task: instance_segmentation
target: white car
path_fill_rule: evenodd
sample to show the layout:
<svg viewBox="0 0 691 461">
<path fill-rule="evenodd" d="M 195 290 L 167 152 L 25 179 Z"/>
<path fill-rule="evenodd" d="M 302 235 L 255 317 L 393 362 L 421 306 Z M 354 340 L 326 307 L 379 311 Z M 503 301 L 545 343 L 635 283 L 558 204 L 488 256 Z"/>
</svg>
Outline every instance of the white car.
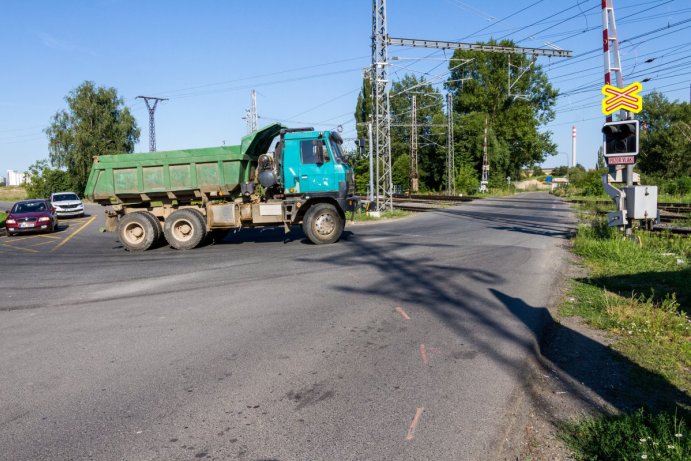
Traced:
<svg viewBox="0 0 691 461">
<path fill-rule="evenodd" d="M 84 215 L 84 206 L 82 202 L 76 194 L 72 192 L 59 192 L 51 194 L 50 201 L 52 205 L 56 210 L 57 217 L 78 217 Z"/>
</svg>

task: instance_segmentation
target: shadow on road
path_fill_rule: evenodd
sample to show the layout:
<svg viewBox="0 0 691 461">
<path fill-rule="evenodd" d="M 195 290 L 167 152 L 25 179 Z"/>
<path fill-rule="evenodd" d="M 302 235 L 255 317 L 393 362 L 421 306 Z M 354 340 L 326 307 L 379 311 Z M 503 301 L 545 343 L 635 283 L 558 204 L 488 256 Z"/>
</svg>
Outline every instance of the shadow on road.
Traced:
<svg viewBox="0 0 691 461">
<path fill-rule="evenodd" d="M 495 297 L 517 318 L 521 320 L 532 331 L 536 338 L 542 338 L 541 345 L 547 344 L 553 347 L 541 347 L 537 356 L 545 370 L 555 370 L 564 379 L 560 379 L 565 391 L 590 405 L 594 403 L 581 389 L 582 384 L 614 408 L 629 411 L 645 406 L 655 410 L 665 409 L 674 410 L 677 405 L 691 407 L 691 398 L 660 375 L 643 368 L 634 363 L 618 352 L 572 329 L 556 323 L 546 308 L 530 306 L 521 299 L 512 297 L 498 290 L 490 288 Z"/>
<path fill-rule="evenodd" d="M 436 317 L 460 338 L 520 381 L 533 399 L 540 400 L 539 394 L 530 392 L 533 374 L 526 369 L 525 356 L 535 357 L 545 372 L 553 372 L 560 376 L 566 391 L 592 408 L 628 410 L 645 405 L 653 409 L 671 408 L 678 404 L 691 406 L 691 398 L 657 374 L 640 367 L 622 355 L 574 330 L 556 323 L 546 307 L 529 305 L 522 299 L 504 291 L 501 287 L 510 285 L 501 275 L 474 267 L 459 265 L 457 261 L 439 261 L 432 257 L 401 255 L 401 250 L 407 248 L 407 243 L 387 241 L 372 243 L 357 238 L 346 241 L 346 251 L 331 258 L 334 264 L 354 268 L 366 266 L 377 270 L 381 278 L 369 285 L 356 287 L 343 285 L 334 287 L 342 292 L 379 297 L 404 306 L 418 306 Z M 435 212 L 462 219 L 470 217 L 495 223 L 495 228 L 568 240 L 574 231 L 571 216 L 546 227 L 544 217 L 514 218 L 487 212 L 451 209 Z M 557 349 L 543 348 L 545 341 L 549 344 L 557 335 L 559 340 Z M 486 284 L 486 291 L 469 288 L 479 284 Z M 520 321 L 527 329 L 517 328 L 512 318 Z M 495 341 L 501 341 L 503 346 L 499 348 Z"/>
</svg>

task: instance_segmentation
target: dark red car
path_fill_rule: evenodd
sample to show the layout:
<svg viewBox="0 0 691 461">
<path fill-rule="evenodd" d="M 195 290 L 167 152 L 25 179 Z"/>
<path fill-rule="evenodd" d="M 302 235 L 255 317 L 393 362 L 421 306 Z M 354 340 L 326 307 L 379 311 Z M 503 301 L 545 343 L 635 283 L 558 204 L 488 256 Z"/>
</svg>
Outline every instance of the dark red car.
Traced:
<svg viewBox="0 0 691 461">
<path fill-rule="evenodd" d="M 17 202 L 14 205 L 7 213 L 5 225 L 8 236 L 12 236 L 18 233 L 29 232 L 54 232 L 57 228 L 58 224 L 58 220 L 55 209 L 48 200 L 39 199 L 33 200 L 25 200 Z"/>
</svg>

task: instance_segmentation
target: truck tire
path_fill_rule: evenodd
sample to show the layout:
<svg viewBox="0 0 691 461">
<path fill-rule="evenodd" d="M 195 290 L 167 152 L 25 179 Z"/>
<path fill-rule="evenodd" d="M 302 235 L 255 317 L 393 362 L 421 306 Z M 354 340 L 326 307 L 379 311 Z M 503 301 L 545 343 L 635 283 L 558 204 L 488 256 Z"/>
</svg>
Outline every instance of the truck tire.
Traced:
<svg viewBox="0 0 691 461">
<path fill-rule="evenodd" d="M 118 224 L 117 231 L 118 239 L 128 251 L 135 252 L 144 251 L 150 248 L 154 242 L 156 233 L 151 222 L 146 216 L 138 212 L 128 214 L 121 218 Z"/>
<path fill-rule="evenodd" d="M 166 220 L 164 226 L 164 234 L 167 241 L 171 247 L 180 250 L 186 250 L 196 248 L 206 235 L 206 227 L 202 215 L 198 212 L 192 209 L 179 209 L 171 214 Z"/>
<path fill-rule="evenodd" d="M 309 208 L 305 214 L 302 225 L 303 231 L 311 242 L 315 244 L 329 244 L 338 241 L 343 231 L 345 224 L 344 220 L 337 211 L 336 207 L 328 203 L 318 203 Z"/>
<path fill-rule="evenodd" d="M 163 230 L 160 222 L 158 218 L 150 212 L 147 211 L 137 212 L 140 213 L 148 219 L 151 223 L 153 228 L 154 234 L 154 243 L 160 240 L 163 234 Z"/>
</svg>

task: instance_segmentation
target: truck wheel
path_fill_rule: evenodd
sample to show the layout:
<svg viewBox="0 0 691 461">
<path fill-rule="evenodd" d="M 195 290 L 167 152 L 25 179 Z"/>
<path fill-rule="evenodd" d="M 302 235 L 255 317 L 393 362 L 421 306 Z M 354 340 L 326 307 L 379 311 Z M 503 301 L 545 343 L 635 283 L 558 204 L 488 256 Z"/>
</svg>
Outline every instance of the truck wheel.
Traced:
<svg viewBox="0 0 691 461">
<path fill-rule="evenodd" d="M 302 225 L 304 232 L 310 241 L 315 244 L 327 244 L 336 242 L 340 237 L 343 231 L 345 224 L 343 219 L 333 205 L 326 203 L 319 203 L 308 209 L 304 217 Z"/>
<path fill-rule="evenodd" d="M 155 232 L 151 221 L 141 213 L 129 213 L 119 220 L 117 231 L 118 237 L 120 241 L 127 250 L 132 252 L 148 250 L 155 241 Z"/>
<path fill-rule="evenodd" d="M 166 220 L 164 226 L 164 234 L 167 241 L 171 247 L 181 250 L 193 249 L 201 242 L 206 233 L 205 224 L 200 213 L 192 209 L 181 209 L 172 213 Z"/>
<path fill-rule="evenodd" d="M 151 222 L 154 234 L 154 243 L 160 240 L 163 234 L 163 232 L 160 221 L 156 216 L 151 213 L 147 211 L 138 212 L 144 216 Z"/>
</svg>

